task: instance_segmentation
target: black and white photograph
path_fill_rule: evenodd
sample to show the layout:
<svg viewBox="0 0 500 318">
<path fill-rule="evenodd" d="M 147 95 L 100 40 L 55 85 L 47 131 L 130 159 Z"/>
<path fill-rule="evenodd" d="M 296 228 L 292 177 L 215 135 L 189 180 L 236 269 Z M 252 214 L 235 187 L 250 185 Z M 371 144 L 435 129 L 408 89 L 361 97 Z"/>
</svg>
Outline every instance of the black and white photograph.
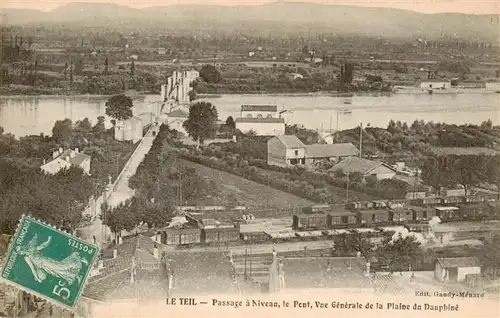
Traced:
<svg viewBox="0 0 500 318">
<path fill-rule="evenodd" d="M 496 0 L 298 0 L 175 0 L 3 0 L 0 9 L 0 317 L 260 317 L 500 317 L 500 2 Z"/>
</svg>

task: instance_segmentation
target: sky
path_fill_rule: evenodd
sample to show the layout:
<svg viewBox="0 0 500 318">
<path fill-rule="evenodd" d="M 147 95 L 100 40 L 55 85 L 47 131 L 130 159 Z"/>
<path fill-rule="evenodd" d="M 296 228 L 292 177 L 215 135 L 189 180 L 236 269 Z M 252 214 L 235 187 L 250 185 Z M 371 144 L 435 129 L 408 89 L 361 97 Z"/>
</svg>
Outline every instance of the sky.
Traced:
<svg viewBox="0 0 500 318">
<path fill-rule="evenodd" d="M 500 14 L 500 0 L 284 0 L 287 1 L 312 2 L 317 3 L 351 5 L 375 7 L 383 7 L 403 9 L 426 13 L 455 12 L 477 14 Z M 116 3 L 136 8 L 140 8 L 173 4 L 208 4 L 231 5 L 252 5 L 276 2 L 276 0 L 82 0 L 78 1 L 68 0 L 0 0 L 0 8 L 9 8 L 38 9 L 46 11 L 52 10 L 60 6 L 73 2 Z"/>
</svg>

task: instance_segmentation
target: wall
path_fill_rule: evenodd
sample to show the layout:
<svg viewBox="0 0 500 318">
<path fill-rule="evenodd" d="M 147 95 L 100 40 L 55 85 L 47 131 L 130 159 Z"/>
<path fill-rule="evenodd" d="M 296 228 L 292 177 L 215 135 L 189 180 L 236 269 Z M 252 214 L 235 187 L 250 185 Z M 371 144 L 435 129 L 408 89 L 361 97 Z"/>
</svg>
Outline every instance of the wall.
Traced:
<svg viewBox="0 0 500 318">
<path fill-rule="evenodd" d="M 449 82 L 422 82 L 420 85 L 421 88 L 428 89 L 446 89 L 451 87 L 451 83 Z"/>
<path fill-rule="evenodd" d="M 487 90 L 491 90 L 496 92 L 500 92 L 500 82 L 489 82 L 491 83 L 486 83 L 485 86 Z"/>
<path fill-rule="evenodd" d="M 369 172 L 367 176 L 370 175 L 376 174 L 378 180 L 386 179 L 390 179 L 396 176 L 396 172 L 395 172 L 389 168 L 383 165 L 382 165 L 378 167 Z"/>
<path fill-rule="evenodd" d="M 241 117 L 245 118 L 246 117 L 259 118 L 259 116 L 265 118 L 278 118 L 278 114 L 277 112 L 259 111 L 241 111 Z"/>
<path fill-rule="evenodd" d="M 240 122 L 236 122 L 236 129 L 240 130 L 241 132 L 246 133 L 251 130 L 256 131 L 257 135 L 264 136 L 269 136 L 284 135 L 285 129 L 285 123 L 256 123 Z"/>
<path fill-rule="evenodd" d="M 281 166 L 285 166 L 287 165 L 286 160 L 286 149 L 284 145 L 276 138 L 273 138 L 268 141 L 267 146 L 267 163 L 270 165 Z"/>
<path fill-rule="evenodd" d="M 479 267 L 462 267 L 458 269 L 458 274 L 457 281 L 460 282 L 465 281 L 465 279 L 466 275 L 473 274 L 480 274 L 481 272 L 481 268 Z"/>
<path fill-rule="evenodd" d="M 435 266 L 434 275 L 437 281 L 442 282 L 444 281 L 445 272 L 444 270 L 439 263 L 440 262 L 436 262 Z"/>
</svg>

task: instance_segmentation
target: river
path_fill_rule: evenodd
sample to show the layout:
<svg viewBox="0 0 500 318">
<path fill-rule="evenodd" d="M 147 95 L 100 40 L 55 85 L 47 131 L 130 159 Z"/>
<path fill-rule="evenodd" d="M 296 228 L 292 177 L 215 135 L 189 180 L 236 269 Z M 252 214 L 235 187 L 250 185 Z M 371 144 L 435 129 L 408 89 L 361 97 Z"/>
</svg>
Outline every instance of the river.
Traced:
<svg viewBox="0 0 500 318">
<path fill-rule="evenodd" d="M 244 104 L 274 104 L 288 112 L 282 115 L 288 124 L 301 124 L 312 129 L 337 129 L 337 110 L 349 109 L 351 113 L 338 115 L 338 129 L 345 129 L 356 127 L 362 122 L 364 126 L 368 125 L 380 127 L 386 127 L 390 119 L 404 121 L 410 123 L 417 119 L 452 124 L 478 124 L 489 119 L 496 125 L 500 125 L 500 94 L 484 93 L 486 94 L 395 94 L 391 96 L 354 96 L 349 99 L 350 104 L 346 104 L 347 98 L 324 95 L 227 95 L 203 97 L 203 100 L 209 101 L 217 107 L 220 119 L 224 120 L 229 116 L 238 117 L 240 106 Z M 17 97 L 0 97 L 0 124 L 6 132 L 19 136 L 44 133 L 49 136 L 55 121 L 69 118 L 75 121 L 87 117 L 95 124 L 97 117 L 105 114 L 105 103 L 108 97 L 102 96 L 77 96 L 73 97 L 57 96 L 21 96 Z M 146 116 L 155 106 L 149 103 L 160 100 L 158 94 L 134 97 L 134 114 Z M 107 117 L 108 128 L 110 123 Z"/>
</svg>

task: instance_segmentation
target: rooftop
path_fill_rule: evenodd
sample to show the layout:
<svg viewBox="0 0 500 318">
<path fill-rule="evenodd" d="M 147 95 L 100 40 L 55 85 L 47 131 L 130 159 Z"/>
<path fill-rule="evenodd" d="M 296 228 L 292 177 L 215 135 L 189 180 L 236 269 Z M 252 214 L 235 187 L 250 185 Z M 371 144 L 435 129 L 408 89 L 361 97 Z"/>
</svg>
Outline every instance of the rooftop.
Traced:
<svg viewBox="0 0 500 318">
<path fill-rule="evenodd" d="M 436 155 L 449 156 L 449 155 L 462 156 L 475 156 L 479 155 L 492 156 L 499 155 L 500 153 L 497 151 L 489 148 L 481 147 L 432 147 L 430 151 Z"/>
<path fill-rule="evenodd" d="M 468 267 L 477 267 L 481 266 L 479 259 L 475 257 L 459 257 L 455 258 L 438 258 L 437 260 L 443 268 L 449 268 Z"/>
<path fill-rule="evenodd" d="M 174 110 L 174 111 L 167 114 L 168 117 L 184 118 L 188 118 L 189 114 L 186 112 L 180 109 L 176 109 L 178 110 Z"/>
<path fill-rule="evenodd" d="M 282 135 L 274 137 L 276 138 L 288 148 L 305 148 L 305 145 L 294 135 Z"/>
<path fill-rule="evenodd" d="M 369 160 L 367 159 L 355 157 L 348 157 L 341 161 L 330 169 L 331 172 L 341 169 L 344 173 L 348 173 L 359 172 L 363 174 L 368 174 L 372 170 L 378 167 L 383 165 L 392 170 L 395 170 L 388 165 L 387 165 L 382 162 Z"/>
<path fill-rule="evenodd" d="M 215 293 L 233 293 L 237 291 L 236 285 L 232 277 L 233 269 L 228 257 L 224 252 L 175 252 L 168 255 L 168 267 L 173 273 L 174 282 L 173 287 L 173 292 L 176 296 L 191 295 L 207 295 Z"/>
<path fill-rule="evenodd" d="M 450 80 L 446 79 L 425 79 L 420 81 L 423 83 L 427 82 L 430 83 L 435 83 L 450 82 Z"/>
<path fill-rule="evenodd" d="M 65 150 L 61 153 L 55 158 L 47 163 L 48 164 L 52 163 L 53 162 L 57 162 L 58 160 L 62 160 L 69 163 L 73 165 L 79 166 L 86 160 L 92 158 L 88 155 L 71 149 L 66 149 L 68 150 Z"/>
<path fill-rule="evenodd" d="M 236 118 L 235 121 L 237 123 L 284 123 L 284 119 L 282 118 L 268 118 L 264 117 L 260 118 L 252 117 L 243 117 L 241 118 Z"/>
<path fill-rule="evenodd" d="M 277 112 L 277 108 L 278 109 L 276 105 L 242 105 L 241 107 L 241 111 L 256 111 L 273 112 Z"/>
<path fill-rule="evenodd" d="M 359 152 L 357 148 L 353 144 L 349 143 L 340 143 L 336 144 L 315 144 L 306 146 L 306 158 L 324 158 L 335 157 L 354 156 L 358 154 Z"/>
<path fill-rule="evenodd" d="M 286 288 L 373 288 L 369 277 L 365 276 L 366 262 L 365 258 L 347 257 L 302 257 L 300 258 L 283 258 L 279 259 L 283 262 L 283 269 Z"/>
</svg>

